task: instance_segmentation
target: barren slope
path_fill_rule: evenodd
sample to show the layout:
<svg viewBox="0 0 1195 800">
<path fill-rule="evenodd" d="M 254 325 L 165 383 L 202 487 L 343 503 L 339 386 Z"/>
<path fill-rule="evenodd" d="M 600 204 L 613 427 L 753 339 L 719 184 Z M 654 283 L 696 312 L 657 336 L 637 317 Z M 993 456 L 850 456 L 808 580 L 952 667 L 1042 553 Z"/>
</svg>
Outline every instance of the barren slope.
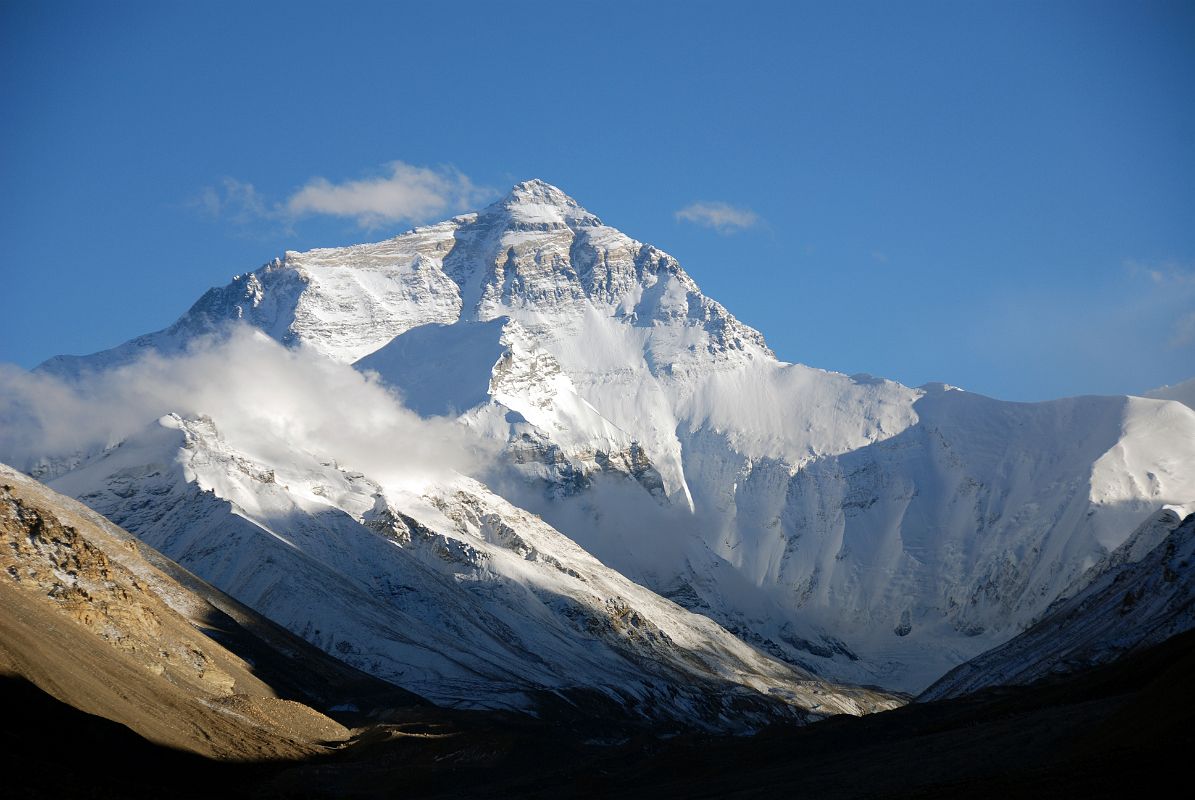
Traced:
<svg viewBox="0 0 1195 800">
<path fill-rule="evenodd" d="M 296 682 L 317 681 L 322 674 L 332 692 L 346 680 L 326 664 L 310 663 L 311 649 L 287 639 L 271 625 L 164 560 L 161 556 L 85 507 L 0 464 L 0 658 L 0 673 L 22 676 L 55 697 L 82 710 L 120 722 L 153 742 L 225 759 L 293 758 L 320 752 L 323 743 L 345 740 L 348 732 L 343 726 L 302 703 L 280 698 L 277 691 L 254 674 L 255 667 L 209 637 L 220 635 L 256 651 L 263 659 L 291 656 Z M 192 589 L 197 589 L 241 618 L 239 623 Z M 152 564 L 155 560 L 183 577 L 188 586 Z M 362 676 L 361 688 L 377 691 L 377 684 Z M 258 627 L 265 637 L 254 636 L 245 625 Z"/>
</svg>

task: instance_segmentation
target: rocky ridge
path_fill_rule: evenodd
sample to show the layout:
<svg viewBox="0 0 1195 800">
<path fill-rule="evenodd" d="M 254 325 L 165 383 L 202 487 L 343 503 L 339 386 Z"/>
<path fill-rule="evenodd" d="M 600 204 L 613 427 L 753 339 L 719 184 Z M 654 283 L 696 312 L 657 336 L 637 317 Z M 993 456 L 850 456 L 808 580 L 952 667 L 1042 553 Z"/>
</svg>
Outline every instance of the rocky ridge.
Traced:
<svg viewBox="0 0 1195 800">
<path fill-rule="evenodd" d="M 670 255 L 610 228 L 554 186 L 528 180 L 490 207 L 378 243 L 294 253 L 208 293 L 172 327 L 91 357 L 52 359 L 42 370 L 68 376 L 125 363 L 147 351 L 178 353 L 198 337 L 238 319 L 287 344 L 306 347 L 376 374 L 423 414 L 447 414 L 507 447 L 511 473 L 478 476 L 513 503 L 534 512 L 625 576 L 711 617 L 777 658 L 832 678 L 918 691 L 946 669 L 1014 636 L 1157 507 L 1195 497 L 1195 411 L 1176 403 L 1134 398 L 1073 398 L 1037 404 L 1004 403 L 943 385 L 912 388 L 869 376 L 848 376 L 776 360 L 761 336 L 708 297 Z"/>
<path fill-rule="evenodd" d="M 925 701 L 957 697 L 992 686 L 1021 685 L 1072 674 L 1146 650 L 1195 627 L 1195 583 L 1191 580 L 1195 565 L 1195 514 L 1185 513 L 1185 507 L 1166 507 L 1142 524 L 1129 539 L 1083 576 L 1038 622 L 1005 644 L 953 669 L 918 698 Z"/>
<path fill-rule="evenodd" d="M 708 619 L 680 608 L 611 570 L 547 524 L 464 477 L 414 493 L 385 486 L 315 455 L 278 465 L 266 465 L 224 442 L 212 420 L 167 416 L 136 437 L 53 482 L 233 596 L 345 662 L 448 707 L 535 710 L 550 696 L 574 706 L 598 699 L 619 714 L 666 724 L 746 731 L 776 718 L 811 719 L 830 713 L 861 713 L 901 703 L 883 693 L 835 686 L 756 651 Z"/>
<path fill-rule="evenodd" d="M 120 722 L 154 742 L 222 759 L 248 760 L 309 757 L 350 736 L 347 728 L 308 706 L 282 697 L 253 673 L 255 667 L 203 634 L 219 613 L 209 603 L 157 568 L 145 557 L 146 546 L 79 504 L 57 494 L 6 466 L 0 464 L 0 591 L 5 611 L 0 622 L 0 672 L 25 677 L 55 697 L 88 712 Z"/>
</svg>

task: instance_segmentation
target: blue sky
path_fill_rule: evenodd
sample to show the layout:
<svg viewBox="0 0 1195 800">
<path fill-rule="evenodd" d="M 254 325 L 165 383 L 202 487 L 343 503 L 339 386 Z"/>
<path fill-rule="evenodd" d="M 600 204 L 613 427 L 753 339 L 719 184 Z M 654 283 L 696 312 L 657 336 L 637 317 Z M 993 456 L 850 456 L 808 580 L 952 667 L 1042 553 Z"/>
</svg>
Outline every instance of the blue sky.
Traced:
<svg viewBox="0 0 1195 800">
<path fill-rule="evenodd" d="M 810 3 L 70 3 L 0 1 L 0 233 L 5 249 L 0 297 L 0 358 L 29 368 L 52 354 L 91 352 L 169 324 L 204 291 L 287 250 L 374 240 L 496 197 L 518 180 L 537 176 L 557 184 L 610 224 L 673 253 L 709 294 L 763 333 L 781 358 L 824 368 L 883 375 L 913 385 L 937 379 L 1008 400 L 1137 391 L 1195 376 L 1195 3 L 1010 2 Z"/>
</svg>

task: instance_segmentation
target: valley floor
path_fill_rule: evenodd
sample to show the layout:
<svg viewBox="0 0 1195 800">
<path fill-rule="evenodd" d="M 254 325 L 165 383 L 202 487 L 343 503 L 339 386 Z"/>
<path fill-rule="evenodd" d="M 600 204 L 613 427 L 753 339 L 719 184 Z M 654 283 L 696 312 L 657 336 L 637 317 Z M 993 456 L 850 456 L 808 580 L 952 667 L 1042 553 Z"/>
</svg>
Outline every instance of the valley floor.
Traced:
<svg viewBox="0 0 1195 800">
<path fill-rule="evenodd" d="M 1195 671 L 1195 635 L 1192 631 L 1136 656 L 1071 677 L 1025 688 L 992 690 L 957 700 L 910 706 L 861 718 L 838 717 L 803 728 L 776 728 L 748 738 L 684 737 L 663 740 L 641 733 L 615 737 L 574 724 L 555 724 L 513 715 L 451 712 L 424 706 L 393 712 L 386 722 L 362 727 L 351 742 L 326 756 L 305 761 L 239 764 L 219 763 L 152 745 L 121 726 L 61 704 L 23 680 L 5 678 L 0 685 L 6 718 L 0 736 L 0 770 L 8 797 L 178 798 L 289 797 L 431 798 L 438 797 L 750 797 L 887 798 L 910 797 L 1138 797 L 1169 775 L 1176 777 L 1195 742 L 1195 702 L 1187 685 Z"/>
</svg>

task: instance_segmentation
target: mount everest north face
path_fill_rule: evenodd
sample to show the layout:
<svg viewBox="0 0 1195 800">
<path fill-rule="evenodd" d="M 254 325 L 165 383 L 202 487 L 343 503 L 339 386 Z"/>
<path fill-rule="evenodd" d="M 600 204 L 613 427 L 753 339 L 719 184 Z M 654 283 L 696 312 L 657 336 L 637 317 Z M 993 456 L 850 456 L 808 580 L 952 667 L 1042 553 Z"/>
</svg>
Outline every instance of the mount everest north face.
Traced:
<svg viewBox="0 0 1195 800">
<path fill-rule="evenodd" d="M 47 432 L 82 398 L 112 401 L 118 421 L 75 440 L 33 436 L 8 446 L 2 457 L 94 509 L 237 600 L 353 666 L 448 706 L 529 710 L 580 704 L 729 731 L 783 716 L 800 719 L 884 709 L 1033 625 L 1162 507 L 1195 501 L 1195 411 L 1179 402 L 1131 397 L 1077 397 L 1039 403 L 1005 403 L 939 383 L 913 388 L 872 376 L 850 376 L 779 361 L 761 336 L 704 293 L 671 255 L 605 225 L 555 186 L 528 180 L 492 206 L 374 244 L 290 253 L 205 294 L 172 326 L 91 356 L 55 356 L 30 377 L 62 402 L 30 412 Z"/>
</svg>

